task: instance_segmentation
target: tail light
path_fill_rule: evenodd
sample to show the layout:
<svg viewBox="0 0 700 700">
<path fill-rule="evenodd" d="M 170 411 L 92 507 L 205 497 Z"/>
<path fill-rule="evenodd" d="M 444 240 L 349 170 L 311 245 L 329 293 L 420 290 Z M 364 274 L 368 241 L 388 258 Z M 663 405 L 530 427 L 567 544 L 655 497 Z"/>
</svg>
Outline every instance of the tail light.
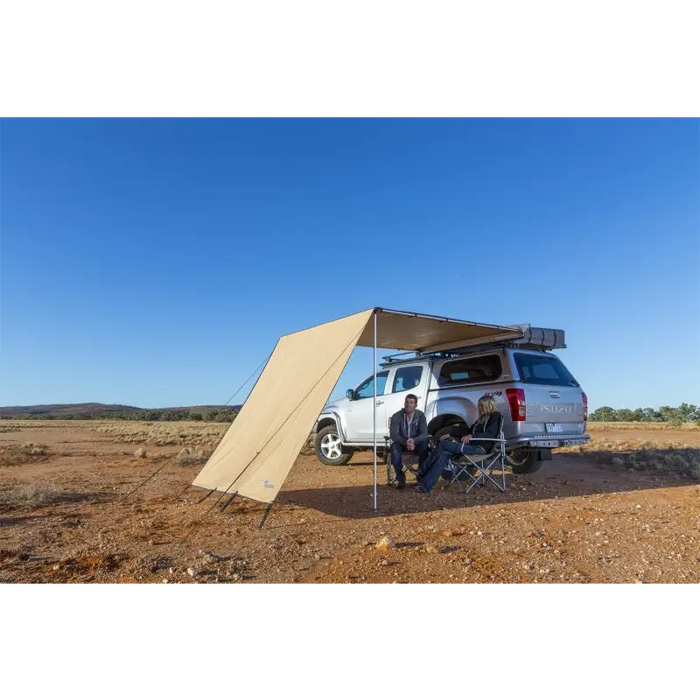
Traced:
<svg viewBox="0 0 700 700">
<path fill-rule="evenodd" d="M 588 403 L 587 396 L 585 392 L 582 392 L 583 414 L 583 421 L 587 423 L 588 417 Z"/>
<path fill-rule="evenodd" d="M 524 390 L 519 388 L 510 388 L 506 390 L 507 399 L 510 409 L 511 421 L 526 421 L 526 403 Z"/>
</svg>

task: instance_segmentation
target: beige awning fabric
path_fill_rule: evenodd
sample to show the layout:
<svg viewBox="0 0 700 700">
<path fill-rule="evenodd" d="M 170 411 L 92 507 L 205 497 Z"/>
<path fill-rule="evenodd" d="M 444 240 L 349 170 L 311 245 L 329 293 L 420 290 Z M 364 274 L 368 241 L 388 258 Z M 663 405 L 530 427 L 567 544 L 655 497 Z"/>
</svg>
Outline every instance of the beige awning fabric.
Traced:
<svg viewBox="0 0 700 700">
<path fill-rule="evenodd" d="M 235 420 L 192 485 L 234 493 L 267 503 L 273 501 L 304 444 L 372 314 L 372 309 L 280 338 L 278 343 L 259 379 Z"/>
<path fill-rule="evenodd" d="M 442 317 L 431 316 L 408 312 L 377 309 L 377 348 L 425 352 L 444 350 L 457 347 L 464 347 L 479 343 L 494 342 L 522 337 L 522 331 L 509 327 L 475 323 Z M 368 324 L 358 342 L 360 346 L 373 347 L 373 324 Z"/>
<path fill-rule="evenodd" d="M 472 323 L 410 313 L 377 309 L 371 309 L 280 338 L 265 368 L 237 417 L 194 482 L 194 486 L 236 494 L 270 504 L 277 495 L 356 345 L 374 347 L 373 315 L 377 314 L 377 347 L 400 350 L 435 350 L 471 344 L 521 337 L 522 331 L 506 327 Z"/>
</svg>

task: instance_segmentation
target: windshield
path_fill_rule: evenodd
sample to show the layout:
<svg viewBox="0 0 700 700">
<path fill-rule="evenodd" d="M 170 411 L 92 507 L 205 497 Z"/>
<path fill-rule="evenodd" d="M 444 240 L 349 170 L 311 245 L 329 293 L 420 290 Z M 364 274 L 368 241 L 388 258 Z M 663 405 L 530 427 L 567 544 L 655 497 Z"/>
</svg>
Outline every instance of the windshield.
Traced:
<svg viewBox="0 0 700 700">
<path fill-rule="evenodd" d="M 374 397 L 374 376 L 372 375 L 356 388 L 356 395 L 358 399 Z M 389 372 L 388 371 L 377 373 L 377 389 L 376 393 L 378 396 L 383 394 Z"/>
<path fill-rule="evenodd" d="M 533 355 L 521 353 L 514 353 L 515 362 L 522 382 L 527 383 L 556 386 L 564 386 L 579 387 L 578 383 L 559 359 L 555 356 L 539 355 Z"/>
</svg>

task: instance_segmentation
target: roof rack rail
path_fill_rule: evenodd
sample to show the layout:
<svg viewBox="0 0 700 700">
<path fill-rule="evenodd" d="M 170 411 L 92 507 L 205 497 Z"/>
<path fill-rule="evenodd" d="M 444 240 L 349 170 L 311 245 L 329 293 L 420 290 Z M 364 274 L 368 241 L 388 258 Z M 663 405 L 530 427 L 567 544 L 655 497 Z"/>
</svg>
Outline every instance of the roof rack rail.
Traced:
<svg viewBox="0 0 700 700">
<path fill-rule="evenodd" d="M 420 353 L 413 351 L 406 351 L 397 353 L 383 357 L 381 360 L 381 364 L 387 364 L 409 360 L 420 355 Z M 415 357 L 407 358 L 403 358 L 407 355 L 412 355 Z"/>
</svg>

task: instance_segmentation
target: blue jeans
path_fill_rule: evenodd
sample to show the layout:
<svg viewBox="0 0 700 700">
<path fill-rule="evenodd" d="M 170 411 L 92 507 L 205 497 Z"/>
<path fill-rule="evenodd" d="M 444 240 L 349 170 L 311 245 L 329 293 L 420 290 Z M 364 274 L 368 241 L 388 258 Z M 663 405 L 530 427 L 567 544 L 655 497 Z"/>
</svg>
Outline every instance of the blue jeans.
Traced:
<svg viewBox="0 0 700 700">
<path fill-rule="evenodd" d="M 478 446 L 472 445 L 451 439 L 445 439 L 438 442 L 437 446 L 431 455 L 425 473 L 422 477 L 422 483 L 423 489 L 429 493 L 438 481 L 441 475 L 447 466 L 451 458 L 456 455 L 467 454 L 485 454 L 484 448 Z"/>
<path fill-rule="evenodd" d="M 419 473 L 423 472 L 428 456 L 428 441 L 416 442 L 414 452 L 408 452 L 404 446 L 397 442 L 391 443 L 391 463 L 395 470 L 398 480 L 406 479 L 403 473 L 402 456 L 405 452 L 418 455 Z"/>
</svg>

